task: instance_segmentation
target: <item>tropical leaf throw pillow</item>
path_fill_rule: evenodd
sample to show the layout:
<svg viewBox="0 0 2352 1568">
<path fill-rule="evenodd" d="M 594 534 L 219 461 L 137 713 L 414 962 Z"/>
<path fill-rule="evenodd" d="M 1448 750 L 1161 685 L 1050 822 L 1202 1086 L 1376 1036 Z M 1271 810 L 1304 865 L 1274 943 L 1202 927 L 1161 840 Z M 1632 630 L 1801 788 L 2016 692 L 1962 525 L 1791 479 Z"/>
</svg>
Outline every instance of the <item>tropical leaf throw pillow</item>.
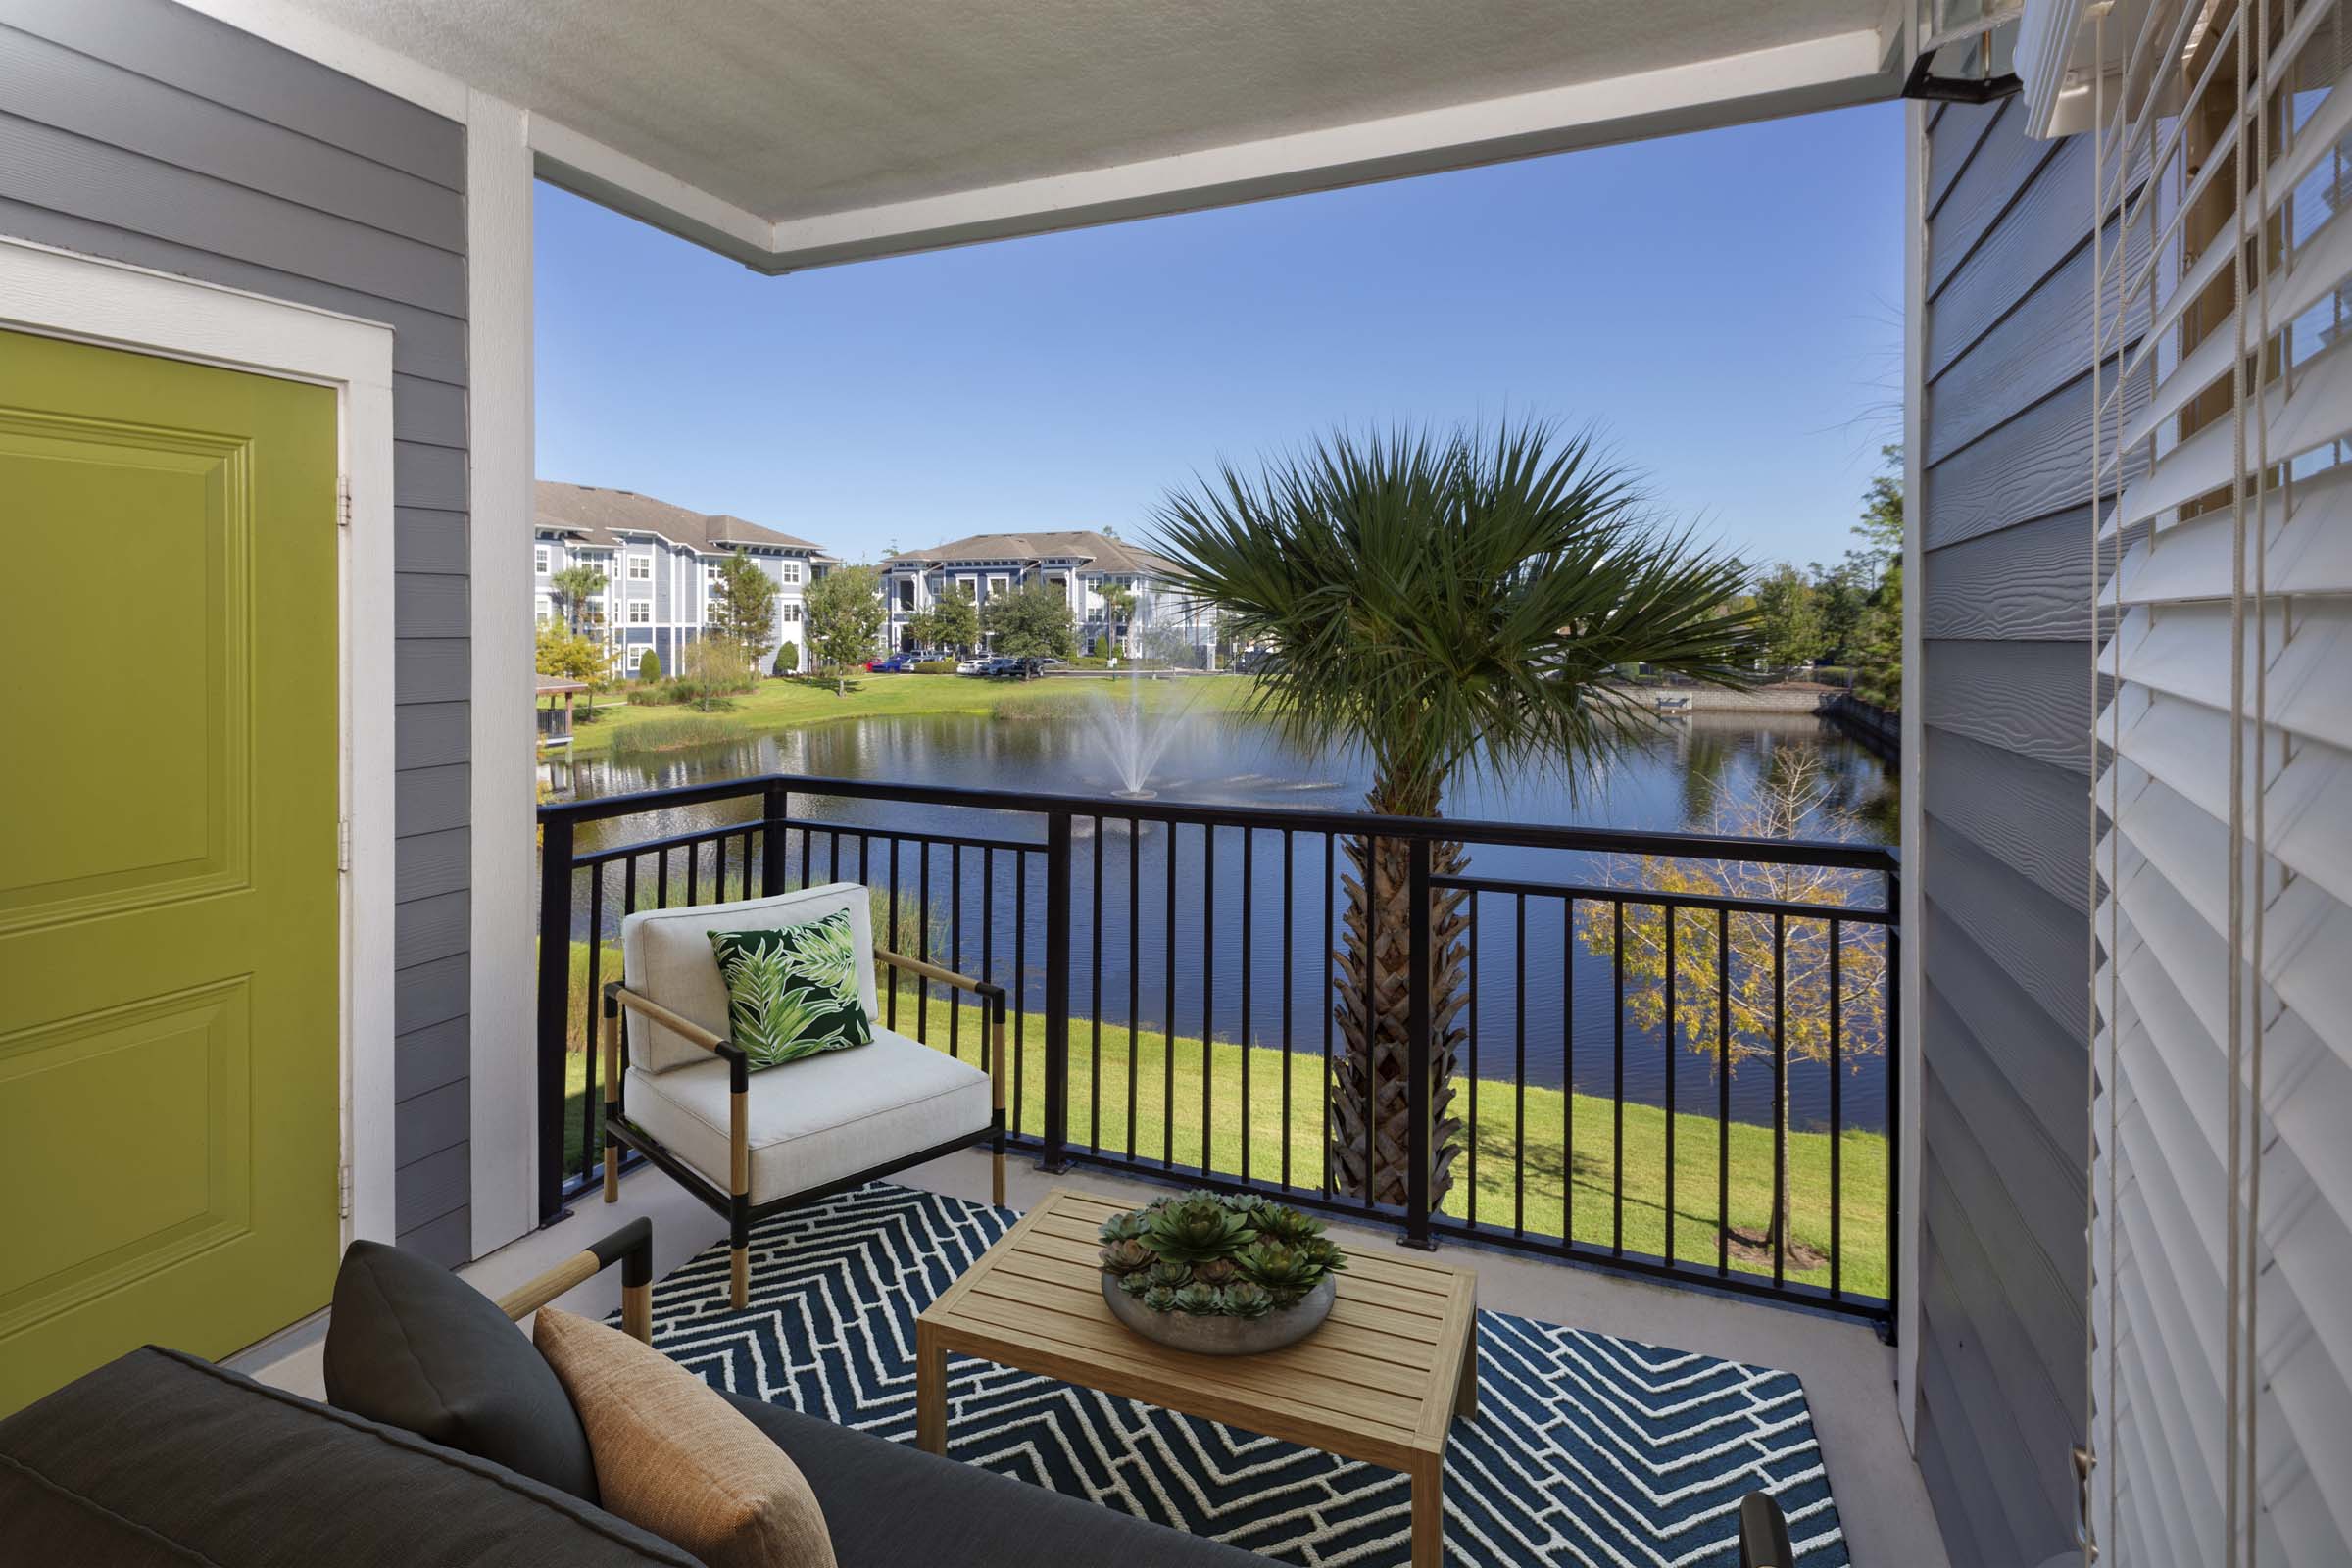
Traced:
<svg viewBox="0 0 2352 1568">
<path fill-rule="evenodd" d="M 858 975 L 862 958 L 847 911 L 781 929 L 709 933 L 729 998 L 730 1040 L 747 1054 L 749 1069 L 756 1071 L 822 1053 L 867 1045 L 872 1039 L 871 1023 L 859 998 Z"/>
</svg>

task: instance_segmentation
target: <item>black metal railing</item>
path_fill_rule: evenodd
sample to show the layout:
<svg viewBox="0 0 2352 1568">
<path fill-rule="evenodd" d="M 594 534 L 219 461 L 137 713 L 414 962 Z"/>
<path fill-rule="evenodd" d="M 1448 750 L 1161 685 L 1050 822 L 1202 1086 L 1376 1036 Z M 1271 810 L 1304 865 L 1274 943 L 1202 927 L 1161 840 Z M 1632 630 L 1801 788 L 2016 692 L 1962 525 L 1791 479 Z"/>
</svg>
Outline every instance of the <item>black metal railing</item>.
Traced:
<svg viewBox="0 0 2352 1568">
<path fill-rule="evenodd" d="M 1468 1240 L 1863 1316 L 1890 1329 L 1896 1290 L 1898 861 L 1885 847 L 1071 797 L 789 775 L 542 806 L 538 1038 L 540 1212 L 550 1218 L 600 1174 L 595 996 L 617 962 L 619 921 L 629 910 L 765 896 L 819 882 L 856 881 L 870 888 L 878 940 L 1005 986 L 1013 1009 L 1007 1124 L 1014 1144 L 1055 1170 L 1074 1163 L 1272 1196 L 1398 1231 L 1400 1241 Z M 955 999 L 911 978 L 882 991 L 883 1025 L 982 1062 L 986 1036 Z M 1402 1073 L 1377 1071 L 1364 1114 L 1361 1041 L 1379 1035 L 1383 1014 L 1405 1019 Z M 1396 942 L 1400 918 L 1404 960 L 1341 986 L 1347 956 Z M 1377 853 L 1386 857 L 1373 899 L 1358 896 Z"/>
</svg>

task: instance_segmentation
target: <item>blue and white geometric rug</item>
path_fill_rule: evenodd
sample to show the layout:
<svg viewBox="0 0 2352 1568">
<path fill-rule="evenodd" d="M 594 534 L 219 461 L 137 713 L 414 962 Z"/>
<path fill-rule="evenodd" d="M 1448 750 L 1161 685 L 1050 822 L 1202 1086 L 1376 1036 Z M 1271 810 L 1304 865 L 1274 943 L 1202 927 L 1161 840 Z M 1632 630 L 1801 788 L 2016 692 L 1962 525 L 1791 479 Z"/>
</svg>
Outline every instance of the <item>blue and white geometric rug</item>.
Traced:
<svg viewBox="0 0 2352 1568">
<path fill-rule="evenodd" d="M 1606 1565 L 1610 1568 L 1734 1568 L 1739 1497 L 1761 1486 L 1780 1497 L 1805 1568 L 1839 1568 L 1849 1562 L 1803 1392 L 1795 1376 L 1486 1310 L 1479 1313 L 1480 1415 L 1454 1425 L 1445 1467 L 1446 1562 L 1459 1568 Z M 751 1308 L 728 1309 L 724 1245 L 707 1250 L 655 1287 L 654 1344 L 714 1385 L 907 1444 L 915 1431 L 914 1318 L 1016 1219 L 1014 1211 L 879 1183 L 759 1226 L 753 1236 Z M 1409 1494 L 1402 1475 L 982 1361 L 950 1357 L 951 1455 L 1301 1568 L 1389 1568 L 1408 1561 Z"/>
</svg>

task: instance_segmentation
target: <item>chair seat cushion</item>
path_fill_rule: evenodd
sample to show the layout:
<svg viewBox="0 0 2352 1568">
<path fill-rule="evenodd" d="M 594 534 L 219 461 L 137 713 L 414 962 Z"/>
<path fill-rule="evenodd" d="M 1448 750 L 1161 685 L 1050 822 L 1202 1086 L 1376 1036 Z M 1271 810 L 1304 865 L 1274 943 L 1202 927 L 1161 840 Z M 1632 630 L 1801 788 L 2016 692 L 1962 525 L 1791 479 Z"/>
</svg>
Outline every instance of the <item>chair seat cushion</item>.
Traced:
<svg viewBox="0 0 2352 1568">
<path fill-rule="evenodd" d="M 989 1129 L 993 1109 L 988 1077 L 976 1066 L 878 1026 L 869 1045 L 858 1050 L 821 1054 L 755 1074 L 750 1078 L 748 1128 L 752 1202 L 760 1203 L 813 1189 Z M 729 1072 L 725 1061 L 714 1059 L 656 1074 L 631 1066 L 624 1077 L 624 1116 L 724 1191 L 728 1186 Z"/>
</svg>

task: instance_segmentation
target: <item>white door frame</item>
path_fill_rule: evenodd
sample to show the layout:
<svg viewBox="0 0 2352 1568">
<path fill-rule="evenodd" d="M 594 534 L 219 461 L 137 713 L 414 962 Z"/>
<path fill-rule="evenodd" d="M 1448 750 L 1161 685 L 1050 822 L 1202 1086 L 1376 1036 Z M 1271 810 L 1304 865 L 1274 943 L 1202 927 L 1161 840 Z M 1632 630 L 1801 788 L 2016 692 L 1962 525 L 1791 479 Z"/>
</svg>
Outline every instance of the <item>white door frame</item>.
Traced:
<svg viewBox="0 0 2352 1568">
<path fill-rule="evenodd" d="M 351 1187 L 342 1239 L 395 1239 L 393 997 L 394 946 L 393 479 L 392 329 L 384 324 L 0 235 L 0 327 L 328 386 L 336 390 L 346 526 L 339 551 L 340 814 L 347 825 L 349 849 L 341 883 L 341 1151 Z"/>
</svg>

